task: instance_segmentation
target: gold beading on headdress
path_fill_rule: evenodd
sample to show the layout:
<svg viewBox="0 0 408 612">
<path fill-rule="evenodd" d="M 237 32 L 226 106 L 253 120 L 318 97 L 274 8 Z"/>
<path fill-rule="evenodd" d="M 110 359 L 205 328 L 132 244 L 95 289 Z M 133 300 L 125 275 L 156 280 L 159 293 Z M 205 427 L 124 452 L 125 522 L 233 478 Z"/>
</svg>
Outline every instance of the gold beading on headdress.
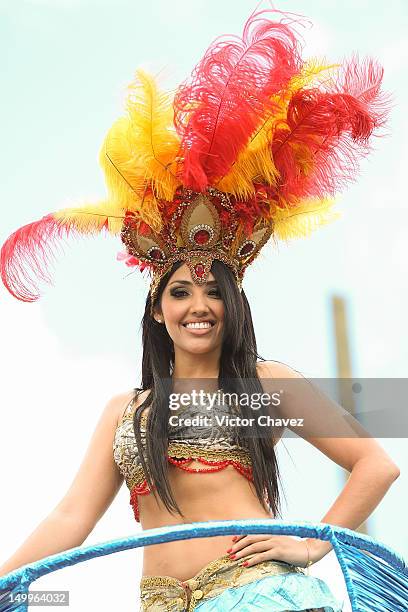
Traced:
<svg viewBox="0 0 408 612">
<path fill-rule="evenodd" d="M 129 254 L 151 266 L 153 274 L 150 290 L 153 304 L 161 278 L 172 266 L 177 261 L 184 261 L 188 266 L 195 284 L 204 284 L 207 280 L 214 259 L 220 260 L 230 267 L 240 288 L 245 268 L 251 263 L 271 235 L 273 224 L 258 229 L 248 238 L 239 234 L 239 219 L 235 213 L 228 195 L 213 188 L 208 187 L 205 194 L 186 189 L 182 190 L 175 199 L 176 207 L 168 222 L 164 226 L 161 232 L 155 232 L 150 228 L 145 227 L 142 235 L 133 215 L 128 215 L 125 220 L 121 236 Z M 224 213 L 224 222 L 221 220 Z"/>
</svg>

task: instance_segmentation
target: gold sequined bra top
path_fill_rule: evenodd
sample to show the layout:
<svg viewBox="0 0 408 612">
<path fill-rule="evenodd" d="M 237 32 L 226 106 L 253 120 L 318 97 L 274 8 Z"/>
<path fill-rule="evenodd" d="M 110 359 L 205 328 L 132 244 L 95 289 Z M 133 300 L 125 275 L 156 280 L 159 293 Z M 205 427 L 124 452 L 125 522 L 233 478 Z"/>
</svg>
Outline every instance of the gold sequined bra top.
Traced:
<svg viewBox="0 0 408 612">
<path fill-rule="evenodd" d="M 209 405 L 204 402 L 183 406 L 174 411 L 169 411 L 169 417 L 168 453 L 167 458 L 169 463 L 183 470 L 190 472 L 204 473 L 219 471 L 231 465 L 249 480 L 253 480 L 251 456 L 248 450 L 241 444 L 238 427 L 228 423 L 228 419 L 237 414 L 230 406 L 221 403 L 208 409 Z M 113 453 L 114 459 L 130 491 L 130 501 L 136 521 L 140 522 L 138 502 L 138 496 L 149 494 L 150 490 L 140 461 L 133 426 L 133 419 L 137 394 L 128 405 L 116 430 L 113 445 Z M 146 428 L 148 413 L 146 408 L 141 417 L 140 430 L 143 446 L 146 447 Z M 192 461 L 198 461 L 207 467 L 198 469 L 188 467 Z M 147 462 L 146 452 L 144 457 Z"/>
</svg>

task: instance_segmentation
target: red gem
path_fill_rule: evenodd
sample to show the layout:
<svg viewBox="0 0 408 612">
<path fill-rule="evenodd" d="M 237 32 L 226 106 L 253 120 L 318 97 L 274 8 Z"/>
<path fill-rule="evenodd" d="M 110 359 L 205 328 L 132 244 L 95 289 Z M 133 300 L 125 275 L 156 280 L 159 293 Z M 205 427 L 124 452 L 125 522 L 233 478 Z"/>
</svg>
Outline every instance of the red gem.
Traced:
<svg viewBox="0 0 408 612">
<path fill-rule="evenodd" d="M 149 252 L 149 256 L 153 259 L 156 260 L 160 260 L 163 258 L 163 254 L 162 253 L 159 249 L 155 248 L 154 248 Z"/>
<path fill-rule="evenodd" d="M 205 271 L 204 267 L 205 266 L 201 264 L 197 264 L 194 268 L 195 272 L 198 277 L 202 277 L 203 276 Z"/>
<path fill-rule="evenodd" d="M 248 243 L 244 245 L 240 251 L 240 255 L 246 255 L 252 252 L 254 248 L 253 244 L 249 243 Z"/>
<path fill-rule="evenodd" d="M 207 243 L 208 242 L 210 238 L 210 234 L 207 230 L 203 229 L 201 229 L 194 234 L 194 241 L 198 244 L 202 245 Z"/>
</svg>

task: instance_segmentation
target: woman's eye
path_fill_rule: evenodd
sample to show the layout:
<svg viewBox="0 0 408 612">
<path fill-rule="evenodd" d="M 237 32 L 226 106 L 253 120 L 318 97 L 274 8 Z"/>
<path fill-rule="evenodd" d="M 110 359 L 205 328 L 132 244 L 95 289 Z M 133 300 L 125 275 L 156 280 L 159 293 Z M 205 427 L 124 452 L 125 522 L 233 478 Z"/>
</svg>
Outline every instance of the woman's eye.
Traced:
<svg viewBox="0 0 408 612">
<path fill-rule="evenodd" d="M 177 298 L 179 297 L 183 297 L 184 295 L 188 295 L 188 292 L 182 289 L 171 290 L 171 295 Z M 218 289 L 211 289 L 208 294 L 211 296 L 220 297 L 220 293 Z"/>
<path fill-rule="evenodd" d="M 183 290 L 174 290 L 172 293 L 173 296 L 178 297 L 182 297 L 182 296 L 187 294 L 187 292 Z"/>
</svg>

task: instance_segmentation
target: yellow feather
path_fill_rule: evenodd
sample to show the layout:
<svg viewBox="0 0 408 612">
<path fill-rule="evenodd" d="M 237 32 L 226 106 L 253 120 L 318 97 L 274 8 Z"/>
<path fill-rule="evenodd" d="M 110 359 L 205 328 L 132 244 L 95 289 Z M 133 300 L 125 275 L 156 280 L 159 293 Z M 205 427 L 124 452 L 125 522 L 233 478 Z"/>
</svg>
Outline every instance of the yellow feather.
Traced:
<svg viewBox="0 0 408 612">
<path fill-rule="evenodd" d="M 126 117 L 120 117 L 112 126 L 109 130 L 102 145 L 100 152 L 99 160 L 104 172 L 110 200 L 116 203 L 123 210 L 128 210 L 135 211 L 139 209 L 145 182 L 144 171 L 134 163 L 132 165 L 133 151 L 133 144 L 130 137 L 130 120 Z"/>
<path fill-rule="evenodd" d="M 133 82 L 129 87 L 129 93 L 127 104 L 131 125 L 131 135 L 136 145 L 135 154 L 135 160 L 140 167 L 144 168 L 146 180 L 151 181 L 153 191 L 157 197 L 167 200 L 172 200 L 179 181 L 176 175 L 180 141 L 173 124 L 173 109 L 172 100 L 168 93 L 159 92 L 156 85 L 154 78 L 140 70 L 137 73 L 138 82 Z"/>
<path fill-rule="evenodd" d="M 159 93 L 154 79 L 139 69 L 136 80 L 128 87 L 126 106 L 129 115 L 117 120 L 108 132 L 100 152 L 100 162 L 104 171 L 110 197 L 124 209 L 140 212 L 143 208 L 146 218 L 151 216 L 158 221 L 155 197 L 172 201 L 179 182 L 176 175 L 179 147 L 179 139 L 173 126 L 173 114 L 172 101 L 167 94 Z"/>
<path fill-rule="evenodd" d="M 311 233 L 319 227 L 340 218 L 340 212 L 331 210 L 336 200 L 332 198 L 309 198 L 300 202 L 298 206 L 283 209 L 277 207 L 274 216 L 274 236 L 281 240 L 288 240 L 298 238 L 308 237 Z"/>
<path fill-rule="evenodd" d="M 151 227 L 154 231 L 158 233 L 162 231 L 163 225 L 162 216 L 159 210 L 157 200 L 153 194 L 148 197 L 146 197 L 142 200 L 140 208 L 139 213 L 140 218 Z"/>
<path fill-rule="evenodd" d="M 306 87 L 321 85 L 326 81 L 331 81 L 334 70 L 341 66 L 338 64 L 327 64 L 324 59 L 315 58 L 311 58 L 306 61 L 299 74 L 292 77 L 288 87 L 288 92 L 292 93 Z"/>
<path fill-rule="evenodd" d="M 267 121 L 242 152 L 228 174 L 217 183 L 217 188 L 232 194 L 237 197 L 244 199 L 251 196 L 255 192 L 253 184 L 255 182 L 276 186 L 279 174 L 274 164 L 270 151 L 270 136 L 271 122 Z"/>
<path fill-rule="evenodd" d="M 103 201 L 95 204 L 84 205 L 80 207 L 63 209 L 57 212 L 53 213 L 54 218 L 62 223 L 74 228 L 79 232 L 85 234 L 96 233 L 100 232 L 107 222 L 108 226 L 108 231 L 113 234 L 119 234 L 123 224 L 124 216 L 123 212 L 118 210 L 117 206 L 110 202 Z"/>
</svg>

